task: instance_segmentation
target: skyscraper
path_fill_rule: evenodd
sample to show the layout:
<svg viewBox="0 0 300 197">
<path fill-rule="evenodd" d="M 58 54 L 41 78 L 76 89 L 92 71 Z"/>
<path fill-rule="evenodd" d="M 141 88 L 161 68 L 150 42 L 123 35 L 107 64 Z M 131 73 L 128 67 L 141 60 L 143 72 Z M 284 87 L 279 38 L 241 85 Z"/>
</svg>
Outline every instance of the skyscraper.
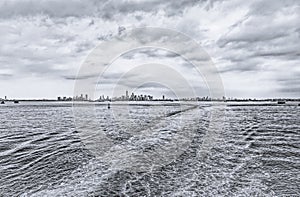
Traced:
<svg viewBox="0 0 300 197">
<path fill-rule="evenodd" d="M 126 90 L 126 100 L 130 99 L 129 98 L 128 90 Z"/>
</svg>

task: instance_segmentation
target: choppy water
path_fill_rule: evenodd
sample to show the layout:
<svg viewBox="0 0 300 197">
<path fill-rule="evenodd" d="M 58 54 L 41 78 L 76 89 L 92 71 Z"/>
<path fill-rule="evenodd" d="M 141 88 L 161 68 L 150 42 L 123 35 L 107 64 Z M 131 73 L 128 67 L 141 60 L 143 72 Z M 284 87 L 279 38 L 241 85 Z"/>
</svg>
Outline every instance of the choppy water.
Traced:
<svg viewBox="0 0 300 197">
<path fill-rule="evenodd" d="M 212 107 L 208 104 L 201 104 L 198 108 L 184 107 L 185 111 L 174 105 L 161 106 L 133 105 L 125 109 L 120 106 L 111 105 L 119 110 L 114 114 L 104 105 L 99 105 L 94 108 L 97 118 L 90 116 L 91 106 L 83 104 L 79 109 L 77 116 L 82 121 L 75 126 L 72 105 L 67 103 L 21 103 L 17 105 L 10 104 L 0 105 L 0 196 L 178 196 L 300 196 L 300 107 L 287 105 L 279 106 L 226 106 L 224 124 L 217 126 L 211 149 L 205 154 L 201 154 L 203 141 L 207 135 L 209 124 L 214 124 L 223 120 L 223 118 L 211 120 Z M 148 149 L 155 145 L 166 146 L 179 134 L 192 133 L 192 140 L 181 150 L 175 150 L 174 157 L 163 165 L 153 169 L 144 171 L 139 170 L 135 171 L 127 167 L 133 163 L 126 163 L 126 153 L 130 157 L 132 151 Z M 80 135 L 80 128 L 92 130 L 102 130 L 115 146 L 121 148 L 123 161 L 111 164 L 93 152 Z M 133 135 L 148 128 L 153 128 L 153 132 L 146 136 L 151 139 L 135 139 Z M 130 115 L 122 115 L 127 109 Z M 153 157 L 151 162 L 158 162 Z"/>
</svg>

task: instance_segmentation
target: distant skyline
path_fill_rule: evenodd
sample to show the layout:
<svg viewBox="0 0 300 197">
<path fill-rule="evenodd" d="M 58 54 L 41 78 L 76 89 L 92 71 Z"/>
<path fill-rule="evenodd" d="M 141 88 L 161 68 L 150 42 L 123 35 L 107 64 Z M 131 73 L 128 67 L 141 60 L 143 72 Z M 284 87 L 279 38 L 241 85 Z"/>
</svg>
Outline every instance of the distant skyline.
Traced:
<svg viewBox="0 0 300 197">
<path fill-rule="evenodd" d="M 59 96 L 73 96 L 74 83 L 79 69 L 87 56 L 95 47 L 104 41 L 136 27 L 150 26 L 168 28 L 184 33 L 198 42 L 211 58 L 218 70 L 223 82 L 226 97 L 243 98 L 300 98 L 300 1 L 289 0 L 285 1 L 276 0 L 272 1 L 256 0 L 252 1 L 234 0 L 229 1 L 215 0 L 196 1 L 192 0 L 166 1 L 133 1 L 113 0 L 109 1 L 79 0 L 62 1 L 52 0 L 45 1 L 31 0 L 2 0 L 0 6 L 0 98 L 29 99 L 55 99 Z M 190 65 L 179 56 L 163 50 L 151 49 L 129 52 L 118 58 L 100 81 L 102 85 L 94 94 L 112 95 L 114 84 L 127 70 L 145 62 L 151 62 L 174 65 L 189 79 L 198 96 L 208 96 L 208 89 L 202 79 L 192 70 Z M 169 88 L 159 84 L 152 83 L 138 84 L 144 76 L 137 76 L 132 73 L 122 82 L 122 89 L 130 90 L 136 88 L 141 93 L 146 92 L 157 97 L 164 94 L 168 97 L 174 93 Z M 157 77 L 167 77 L 166 74 L 157 72 Z M 184 93 L 184 88 L 180 89 L 180 83 L 177 90 Z M 114 94 L 121 92 L 116 89 Z"/>
</svg>

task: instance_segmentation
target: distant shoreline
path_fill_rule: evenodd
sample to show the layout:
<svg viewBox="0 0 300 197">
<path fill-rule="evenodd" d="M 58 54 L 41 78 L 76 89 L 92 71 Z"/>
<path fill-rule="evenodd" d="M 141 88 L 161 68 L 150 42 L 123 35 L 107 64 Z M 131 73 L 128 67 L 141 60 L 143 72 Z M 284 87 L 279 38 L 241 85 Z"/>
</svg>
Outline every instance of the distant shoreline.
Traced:
<svg viewBox="0 0 300 197">
<path fill-rule="evenodd" d="M 93 100 L 71 100 L 67 101 L 52 99 L 6 99 L 0 99 L 1 101 L 10 102 L 18 101 L 21 102 L 94 102 L 98 103 L 113 102 L 183 102 L 181 101 L 188 102 L 276 102 L 280 101 L 291 102 L 300 102 L 300 98 L 298 99 L 287 99 L 281 98 L 283 99 L 228 99 L 224 100 L 220 99 L 198 100 L 188 99 L 165 99 L 167 100 L 157 99 L 144 101 L 126 100 L 107 100 L 103 101 Z"/>
<path fill-rule="evenodd" d="M 3 104 L 2 102 L 0 106 L 11 106 L 26 105 L 24 106 L 31 105 L 42 105 L 65 106 L 106 106 L 108 105 L 112 107 L 115 106 L 124 106 L 122 105 L 131 106 L 175 106 L 179 105 L 200 106 L 215 106 L 238 107 L 278 107 L 283 106 L 290 107 L 294 106 L 295 108 L 300 106 L 300 99 L 290 99 L 283 102 L 266 100 L 258 100 L 254 101 L 242 100 L 223 101 L 219 100 L 199 101 L 194 101 L 190 100 L 184 101 L 164 101 L 160 100 L 144 101 L 101 101 L 102 102 L 96 101 L 60 101 L 49 99 L 48 100 L 44 99 L 40 99 L 34 100 L 30 99 L 25 99 L 20 101 L 19 99 L 17 103 L 13 102 L 16 100 L 6 100 Z"/>
</svg>

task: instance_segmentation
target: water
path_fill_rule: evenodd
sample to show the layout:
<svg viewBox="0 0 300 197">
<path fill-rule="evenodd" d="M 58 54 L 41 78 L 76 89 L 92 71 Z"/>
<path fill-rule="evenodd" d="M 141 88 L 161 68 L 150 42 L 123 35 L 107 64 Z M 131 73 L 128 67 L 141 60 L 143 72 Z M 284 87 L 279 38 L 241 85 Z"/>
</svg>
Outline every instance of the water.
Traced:
<svg viewBox="0 0 300 197">
<path fill-rule="evenodd" d="M 109 111 L 106 105 L 98 105 L 94 108 L 90 105 L 83 105 L 77 108 L 75 119 L 71 103 L 29 103 L 0 105 L 0 196 L 300 196 L 300 111 L 298 106 L 291 105 L 275 106 L 225 106 L 225 117 L 221 116 L 220 108 L 213 109 L 209 103 L 200 103 L 200 107 L 169 105 L 134 105 L 127 107 L 112 104 Z M 88 135 L 101 129 L 110 141 L 103 143 L 100 155 L 83 137 L 81 130 L 88 130 Z M 135 160 L 136 152 L 150 152 L 151 156 L 150 164 L 157 164 L 155 168 L 131 167 L 137 163 L 146 163 L 144 158 Z M 201 151 L 205 140 L 209 135 L 208 131 L 209 125 L 215 125 L 213 138 L 210 142 L 211 146 L 204 155 Z M 214 109 L 220 116 L 211 118 Z M 153 147 L 159 154 L 154 155 Z M 146 128 L 152 128 L 150 133 Z M 180 148 L 176 149 L 176 143 Z"/>
</svg>

